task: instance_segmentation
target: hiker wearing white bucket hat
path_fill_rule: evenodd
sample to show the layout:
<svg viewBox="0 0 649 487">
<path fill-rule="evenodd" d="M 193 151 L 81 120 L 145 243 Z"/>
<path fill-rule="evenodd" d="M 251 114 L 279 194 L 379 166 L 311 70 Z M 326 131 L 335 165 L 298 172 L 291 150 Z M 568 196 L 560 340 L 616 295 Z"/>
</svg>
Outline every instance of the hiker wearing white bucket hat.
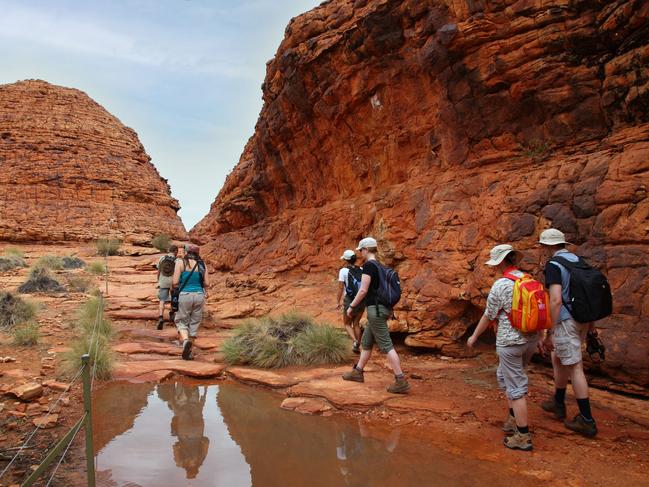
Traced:
<svg viewBox="0 0 649 487">
<path fill-rule="evenodd" d="M 528 415 L 526 397 L 528 390 L 528 380 L 525 370 L 537 348 L 540 335 L 536 333 L 526 334 L 513 327 L 510 321 L 513 300 L 514 280 L 522 278 L 524 274 L 516 265 L 519 255 L 510 244 L 500 244 L 490 250 L 490 259 L 484 264 L 496 268 L 500 274 L 504 276 L 495 281 L 488 295 L 485 312 L 467 343 L 469 348 L 474 348 L 479 336 L 497 319 L 496 347 L 499 358 L 499 365 L 496 372 L 499 387 L 506 393 L 508 404 L 508 414 L 502 430 L 512 435 L 504 439 L 505 447 L 527 451 L 532 450 L 532 443 L 528 425 Z"/>
<path fill-rule="evenodd" d="M 356 307 L 352 316 L 348 316 L 347 312 L 350 304 L 356 295 L 360 287 L 362 272 L 362 268 L 355 265 L 357 258 L 355 251 L 349 249 L 344 251 L 340 259 L 345 262 L 345 266 L 339 270 L 338 280 L 339 284 L 337 298 L 337 309 L 343 308 L 343 323 L 346 330 L 352 341 L 352 351 L 355 353 L 360 353 L 359 344 L 361 336 L 360 321 L 365 307 L 360 306 Z"/>
<path fill-rule="evenodd" d="M 555 384 L 555 396 L 540 404 L 544 410 L 551 413 L 559 420 L 563 420 L 566 427 L 587 437 L 594 437 L 597 433 L 596 423 L 592 416 L 589 399 L 589 386 L 583 369 L 582 354 L 582 344 L 593 324 L 576 322 L 567 303 L 571 303 L 570 284 L 571 280 L 570 271 L 568 267 L 581 261 L 580 257 L 566 249 L 567 242 L 564 233 L 557 229 L 551 228 L 545 230 L 540 234 L 539 241 L 545 252 L 547 259 L 544 270 L 545 284 L 549 291 L 551 316 L 554 329 L 547 331 L 542 347 L 545 352 L 550 351 L 552 360 Z M 565 396 L 569 378 L 580 410 L 573 420 L 565 420 L 566 416 Z"/>
</svg>

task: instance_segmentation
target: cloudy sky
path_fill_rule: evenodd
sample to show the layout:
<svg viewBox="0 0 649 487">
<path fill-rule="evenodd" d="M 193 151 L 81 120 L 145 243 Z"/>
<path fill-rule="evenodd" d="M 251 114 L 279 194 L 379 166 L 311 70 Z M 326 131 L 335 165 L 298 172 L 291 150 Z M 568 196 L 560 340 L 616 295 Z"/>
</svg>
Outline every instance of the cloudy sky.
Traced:
<svg viewBox="0 0 649 487">
<path fill-rule="evenodd" d="M 273 57 L 291 18 L 318 5 L 321 0 L 59 0 L 0 0 L 0 84 L 35 78 L 84 91 L 127 125 L 135 129 L 161 175 L 169 180 L 173 194 L 180 202 L 183 221 L 188 230 L 206 214 L 230 170 L 234 167 L 247 140 L 252 134 L 262 104 L 260 87 L 265 75 L 265 63 Z"/>
</svg>

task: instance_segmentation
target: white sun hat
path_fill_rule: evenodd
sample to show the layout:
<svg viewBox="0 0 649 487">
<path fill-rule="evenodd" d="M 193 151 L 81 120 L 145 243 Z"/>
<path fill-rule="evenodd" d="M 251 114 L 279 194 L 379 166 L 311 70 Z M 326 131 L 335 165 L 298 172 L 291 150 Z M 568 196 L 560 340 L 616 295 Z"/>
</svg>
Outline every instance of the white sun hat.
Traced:
<svg viewBox="0 0 649 487">
<path fill-rule="evenodd" d="M 348 250 L 350 249 L 346 250 L 345 250 L 343 254 L 340 258 L 340 259 L 345 260 L 349 260 L 356 255 L 354 250 Z"/>
<path fill-rule="evenodd" d="M 377 242 L 374 238 L 370 237 L 366 237 L 361 240 L 360 241 L 356 250 L 360 250 L 366 248 L 376 248 L 378 247 Z"/>
<path fill-rule="evenodd" d="M 540 235 L 539 243 L 543 245 L 551 246 L 563 244 L 567 244 L 564 233 L 554 228 L 550 228 L 543 231 Z"/>
<path fill-rule="evenodd" d="M 490 260 L 484 263 L 487 265 L 495 266 L 500 264 L 504 259 L 507 255 L 515 251 L 511 245 L 507 244 L 502 244 L 496 246 L 491 249 L 490 254 Z"/>
</svg>

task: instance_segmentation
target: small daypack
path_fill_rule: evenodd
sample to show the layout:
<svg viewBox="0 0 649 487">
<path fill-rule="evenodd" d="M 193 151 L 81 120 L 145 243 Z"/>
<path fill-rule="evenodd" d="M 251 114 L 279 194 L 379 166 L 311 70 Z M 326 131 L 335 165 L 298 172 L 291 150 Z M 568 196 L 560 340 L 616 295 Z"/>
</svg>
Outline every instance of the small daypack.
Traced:
<svg viewBox="0 0 649 487">
<path fill-rule="evenodd" d="M 586 263 L 581 257 L 576 263 L 559 256 L 555 256 L 551 260 L 562 265 L 569 271 L 570 277 L 569 293 L 570 303 L 565 303 L 574 319 L 581 323 L 587 323 L 602 319 L 612 314 L 612 296 L 609 282 L 602 272 Z"/>
<path fill-rule="evenodd" d="M 503 276 L 515 282 L 514 283 L 512 306 L 512 310 L 508 316 L 512 327 L 524 333 L 532 333 L 542 330 L 552 328 L 552 320 L 550 312 L 549 300 L 549 296 L 542 283 L 534 279 L 528 274 L 519 277 L 507 271 Z"/>
<path fill-rule="evenodd" d="M 159 268 L 161 276 L 169 277 L 173 276 L 175 267 L 175 258 L 166 254 L 159 262 Z"/>
<path fill-rule="evenodd" d="M 377 303 L 375 304 L 381 304 L 392 309 L 397 304 L 401 296 L 401 288 L 400 279 L 398 273 L 391 268 L 385 266 L 376 261 L 372 261 L 375 263 L 378 270 L 379 278 L 379 285 L 376 291 Z"/>
<path fill-rule="evenodd" d="M 353 300 L 359 290 L 362 277 L 362 269 L 358 267 L 348 267 L 349 272 L 348 272 L 346 281 L 345 286 L 346 295 Z"/>
</svg>

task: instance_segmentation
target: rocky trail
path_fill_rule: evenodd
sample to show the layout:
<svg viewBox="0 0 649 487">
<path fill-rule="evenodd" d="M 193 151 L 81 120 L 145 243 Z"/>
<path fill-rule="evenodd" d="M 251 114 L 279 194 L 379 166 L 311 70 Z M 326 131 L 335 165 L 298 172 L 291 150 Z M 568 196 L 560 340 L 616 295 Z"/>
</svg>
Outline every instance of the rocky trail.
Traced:
<svg viewBox="0 0 649 487">
<path fill-rule="evenodd" d="M 400 344 L 404 367 L 413 387 L 409 396 L 393 396 L 384 391 L 392 377 L 383 358 L 377 354 L 367 368 L 365 384 L 345 382 L 339 377 L 348 366 L 262 370 L 246 367 L 227 367 L 218 348 L 231 332 L 232 323 L 218 319 L 219 300 L 217 296 L 210 296 L 209 310 L 195 347 L 195 361 L 182 361 L 174 327 L 168 324 L 160 332 L 154 328 L 157 315 L 154 263 L 157 257 L 149 249 L 133 247 L 122 249 L 127 255 L 109 257 L 110 274 L 105 308 L 116 332 L 111 344 L 115 357 L 114 380 L 134 382 L 160 382 L 186 377 L 211 383 L 231 379 L 255 387 L 269 388 L 286 397 L 281 407 L 305 414 L 346 414 L 364 421 L 401 427 L 422 438 L 422 445 L 434 445 L 455 454 L 495 463 L 549 485 L 604 485 L 614 481 L 618 485 L 646 485 L 649 479 L 649 413 L 645 399 L 598 389 L 592 389 L 593 408 L 601 434 L 592 441 L 576 436 L 543 413 L 538 404 L 552 391 L 550 371 L 544 364 L 535 364 L 530 372 L 530 423 L 534 436 L 535 451 L 530 454 L 509 451 L 502 447 L 501 423 L 505 415 L 504 402 L 495 382 L 496 357 L 491 346 L 483 345 L 483 353 L 475 359 L 457 359 L 425 353 L 421 355 Z M 66 387 L 68 378 L 63 372 L 61 359 L 74 332 L 74 313 L 87 296 L 79 293 L 31 296 L 42 305 L 38 316 L 42 341 L 35 347 L 16 347 L 7 333 L 0 335 L 0 417 L 0 469 L 40 421 L 42 425 L 30 447 L 24 450 L 12 469 L 9 483 L 0 478 L 0 486 L 18 482 L 32 465 L 38 464 L 43 450 L 59 439 L 82 413 L 81 387 L 77 381 L 46 421 L 46 412 Z M 92 247 L 24 245 L 28 265 L 44 254 L 76 255 L 89 262 L 95 259 Z M 75 485 L 83 468 L 83 444 L 77 439 L 56 485 Z M 3 289 L 13 290 L 26 278 L 27 268 L 0 274 Z M 103 277 L 95 277 L 97 287 L 105 290 Z M 569 414 L 575 414 L 574 398 L 569 398 Z M 64 280 L 63 274 L 77 271 L 61 271 L 56 274 Z M 103 387 L 99 380 L 94 387 Z"/>
</svg>

